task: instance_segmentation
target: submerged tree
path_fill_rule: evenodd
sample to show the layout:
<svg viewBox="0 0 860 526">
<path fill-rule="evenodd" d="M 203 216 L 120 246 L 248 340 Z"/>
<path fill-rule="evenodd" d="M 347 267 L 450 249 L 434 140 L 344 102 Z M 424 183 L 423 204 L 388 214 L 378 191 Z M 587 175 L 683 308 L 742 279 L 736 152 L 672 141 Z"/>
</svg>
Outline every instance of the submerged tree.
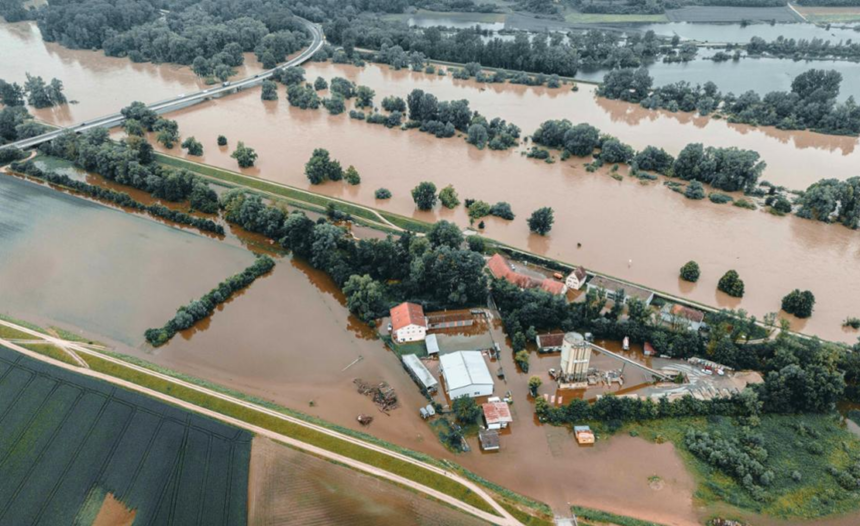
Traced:
<svg viewBox="0 0 860 526">
<path fill-rule="evenodd" d="M 231 157 L 237 160 L 239 167 L 246 168 L 254 166 L 256 160 L 258 156 L 254 149 L 245 146 L 244 142 L 239 141 L 235 150 L 231 155 Z"/>
<path fill-rule="evenodd" d="M 432 182 L 427 182 L 425 181 L 416 186 L 411 192 L 414 201 L 419 210 L 429 210 L 433 208 L 437 202 L 436 187 Z"/>
<path fill-rule="evenodd" d="M 554 213 L 552 208 L 548 207 L 544 207 L 537 210 L 535 210 L 527 222 L 531 231 L 540 235 L 546 235 L 552 228 L 554 221 Z"/>
</svg>

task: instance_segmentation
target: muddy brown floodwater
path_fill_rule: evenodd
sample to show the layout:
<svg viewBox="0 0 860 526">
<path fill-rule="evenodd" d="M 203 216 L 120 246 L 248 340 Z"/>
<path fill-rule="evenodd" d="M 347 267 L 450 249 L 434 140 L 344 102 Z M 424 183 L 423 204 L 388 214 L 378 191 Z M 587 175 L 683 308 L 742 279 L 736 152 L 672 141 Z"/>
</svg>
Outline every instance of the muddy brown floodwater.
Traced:
<svg viewBox="0 0 860 526">
<path fill-rule="evenodd" d="M 458 138 L 443 140 L 415 131 L 403 132 L 352 120 L 347 115 L 331 116 L 325 111 L 300 110 L 287 105 L 282 87 L 280 101 L 260 102 L 259 90 L 251 90 L 173 113 L 183 135 L 193 135 L 208 146 L 202 162 L 236 170 L 230 148 L 213 147 L 218 134 L 227 134 L 232 144 L 241 139 L 259 152 L 258 164 L 246 173 L 425 220 L 449 219 L 465 227 L 469 222 L 463 207 L 417 213 L 409 192 L 420 181 L 433 181 L 439 188 L 452 183 L 461 197 L 510 202 L 518 218 L 511 222 L 488 217 L 485 235 L 512 245 L 718 307 L 743 308 L 759 317 L 779 310 L 781 297 L 796 287 L 812 289 L 817 299 L 815 314 L 804 322 L 792 318 L 793 328 L 833 340 L 853 342 L 859 334 L 842 330 L 841 321 L 860 312 L 855 298 L 845 290 L 860 290 L 860 235 L 844 227 L 686 199 L 658 182 L 644 185 L 629 177 L 617 182 L 605 170 L 587 174 L 580 159 L 549 165 L 522 157 L 518 152 L 479 151 Z M 565 107 L 575 103 L 584 108 L 598 108 L 589 94 L 495 86 L 483 92 L 469 83 L 415 73 L 394 73 L 373 65 L 362 71 L 350 66 L 310 64 L 307 77 L 345 75 L 371 86 L 377 93 L 377 102 L 388 93 L 405 95 L 414 87 L 427 88 L 443 98 L 477 97 L 474 106 L 486 114 L 509 117 L 515 122 L 543 120 L 548 105 L 573 120 L 588 120 L 603 112 L 565 115 Z M 636 127 L 621 123 L 605 130 L 620 136 L 622 130 L 644 130 L 639 141 L 663 146 L 662 137 L 681 145 L 699 135 L 734 136 L 742 141 L 766 137 L 760 130 L 749 130 L 745 137 L 718 120 L 701 129 L 663 116 Z M 302 171 L 314 148 L 327 148 L 344 166 L 355 165 L 363 180 L 357 187 L 335 182 L 311 187 Z M 800 160 L 808 156 L 828 155 L 828 176 L 848 177 L 859 164 L 849 169 L 840 150 L 805 149 L 773 140 L 776 156 Z M 550 205 L 555 211 L 555 226 L 547 237 L 530 234 L 525 220 L 533 210 Z M 736 269 L 746 284 L 746 297 L 738 301 L 715 291 L 719 279 L 728 269 Z M 695 286 L 678 280 L 678 268 L 692 258 L 702 266 L 702 279 Z M 393 199 L 379 202 L 372 194 L 381 186 L 393 191 Z M 780 168 L 771 168 L 769 174 L 775 180 Z M 660 134 L 649 126 L 660 126 Z M 171 153 L 182 155 L 177 147 Z"/>
</svg>

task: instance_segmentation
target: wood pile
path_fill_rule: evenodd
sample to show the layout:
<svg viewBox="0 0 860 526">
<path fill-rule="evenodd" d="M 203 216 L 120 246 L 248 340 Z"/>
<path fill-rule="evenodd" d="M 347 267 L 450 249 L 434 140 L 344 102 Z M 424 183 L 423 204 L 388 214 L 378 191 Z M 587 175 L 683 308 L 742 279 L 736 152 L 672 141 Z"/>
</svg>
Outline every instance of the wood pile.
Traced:
<svg viewBox="0 0 860 526">
<path fill-rule="evenodd" d="M 357 387 L 358 392 L 363 395 L 371 397 L 381 412 L 386 412 L 398 408 L 398 399 L 395 390 L 385 382 L 377 384 L 370 384 L 358 378 L 353 381 Z"/>
</svg>

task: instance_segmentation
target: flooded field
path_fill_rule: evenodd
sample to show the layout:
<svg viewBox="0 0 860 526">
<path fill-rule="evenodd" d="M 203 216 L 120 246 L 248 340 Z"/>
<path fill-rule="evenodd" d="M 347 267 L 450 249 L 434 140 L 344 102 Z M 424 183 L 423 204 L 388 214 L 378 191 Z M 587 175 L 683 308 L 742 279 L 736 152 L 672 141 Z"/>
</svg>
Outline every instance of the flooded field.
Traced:
<svg viewBox="0 0 860 526">
<path fill-rule="evenodd" d="M 0 290 L 2 294 L 2 312 L 37 323 L 78 329 L 132 346 L 142 345 L 145 329 L 167 322 L 179 306 L 203 294 L 223 279 L 248 266 L 254 259 L 249 251 L 68 195 L 6 175 L 0 175 Z"/>
<path fill-rule="evenodd" d="M 101 51 L 71 50 L 54 43 L 44 42 L 35 22 L 21 22 L 16 24 L 0 23 L 0 77 L 9 82 L 16 82 L 23 85 L 26 79 L 25 73 L 41 76 L 48 82 L 53 76 L 63 81 L 66 98 L 79 103 L 31 111 L 37 118 L 50 123 L 61 125 L 77 123 L 116 112 L 133 101 L 138 100 L 150 103 L 205 89 L 205 83 L 187 67 L 170 64 L 133 63 L 129 59 L 106 57 Z M 262 69 L 252 53 L 245 53 L 245 66 L 236 68 L 238 79 L 259 73 Z"/>
<path fill-rule="evenodd" d="M 396 526 L 406 524 L 429 526 L 463 525 L 467 526 L 487 524 L 480 520 L 381 480 L 258 437 L 253 441 L 249 487 L 249 515 L 248 524 L 252 526 L 348 524 L 358 526 Z"/>
<path fill-rule="evenodd" d="M 262 103 L 256 89 L 173 113 L 183 135 L 194 135 L 205 144 L 214 144 L 217 134 L 227 133 L 232 144 L 241 139 L 259 153 L 258 165 L 245 173 L 431 221 L 448 218 L 465 227 L 469 223 L 464 208 L 417 212 L 409 192 L 419 181 L 432 181 L 440 188 L 452 183 L 463 198 L 510 202 L 518 217 L 513 222 L 487 218 L 487 236 L 522 248 L 716 306 L 746 309 L 759 316 L 778 310 L 780 299 L 798 284 L 805 283 L 817 297 L 815 315 L 804 324 L 794 320 L 795 328 L 833 340 L 854 341 L 858 334 L 841 330 L 841 321 L 857 309 L 856 302 L 842 291 L 860 287 L 860 273 L 844 271 L 860 261 L 860 239 L 855 232 L 842 227 L 685 199 L 658 183 L 643 185 L 633 178 L 615 182 L 606 172 L 585 173 L 582 158 L 550 165 L 522 157 L 518 152 L 479 151 L 459 139 L 441 140 L 420 132 L 391 130 L 319 111 L 305 111 L 289 107 L 281 90 L 281 100 Z M 467 98 L 484 115 L 505 117 L 530 131 L 547 118 L 561 118 L 589 122 L 639 148 L 652 143 L 675 153 L 687 142 L 701 141 L 709 145 L 751 148 L 761 152 L 769 166 L 763 178 L 796 188 L 822 177 L 821 167 L 827 166 L 827 177 L 846 178 L 857 174 L 860 158 L 856 138 L 753 128 L 681 114 L 654 113 L 625 103 L 596 99 L 586 85 L 577 92 L 496 85 L 487 86 L 410 72 L 396 72 L 372 64 L 364 69 L 326 64 L 309 64 L 307 78 L 345 76 L 375 89 L 377 101 L 390 94 L 404 96 L 415 87 L 434 93 L 441 99 Z M 334 183 L 311 187 L 302 171 L 314 148 L 327 148 L 344 166 L 355 165 L 363 182 L 357 187 Z M 530 234 L 524 218 L 541 206 L 554 207 L 556 224 L 546 238 Z M 747 296 L 740 302 L 716 292 L 718 277 L 733 267 L 746 282 Z M 704 268 L 701 281 L 694 286 L 678 280 L 678 268 L 692 258 Z M 237 169 L 228 149 L 207 148 L 204 163 Z M 372 194 L 381 186 L 393 192 L 391 201 L 377 201 Z M 815 269 L 816 280 L 809 281 L 810 268 Z"/>
</svg>

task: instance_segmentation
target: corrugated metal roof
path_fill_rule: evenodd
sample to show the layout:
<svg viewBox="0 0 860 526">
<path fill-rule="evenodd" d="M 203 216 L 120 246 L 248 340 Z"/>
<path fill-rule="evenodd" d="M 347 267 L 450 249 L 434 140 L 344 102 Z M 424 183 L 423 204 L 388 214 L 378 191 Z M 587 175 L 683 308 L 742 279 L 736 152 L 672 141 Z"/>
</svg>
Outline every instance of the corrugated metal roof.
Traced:
<svg viewBox="0 0 860 526">
<path fill-rule="evenodd" d="M 472 385 L 495 385 L 492 376 L 480 351 L 461 351 L 440 355 L 440 362 L 448 391 L 458 389 Z"/>
<path fill-rule="evenodd" d="M 425 388 L 429 389 L 438 385 L 437 381 L 426 367 L 415 354 L 409 354 L 402 357 L 403 362 L 406 366 L 424 386 Z"/>
<path fill-rule="evenodd" d="M 428 354 L 438 354 L 440 351 L 438 343 L 437 334 L 431 334 L 426 336 L 425 340 L 425 344 Z"/>
</svg>

